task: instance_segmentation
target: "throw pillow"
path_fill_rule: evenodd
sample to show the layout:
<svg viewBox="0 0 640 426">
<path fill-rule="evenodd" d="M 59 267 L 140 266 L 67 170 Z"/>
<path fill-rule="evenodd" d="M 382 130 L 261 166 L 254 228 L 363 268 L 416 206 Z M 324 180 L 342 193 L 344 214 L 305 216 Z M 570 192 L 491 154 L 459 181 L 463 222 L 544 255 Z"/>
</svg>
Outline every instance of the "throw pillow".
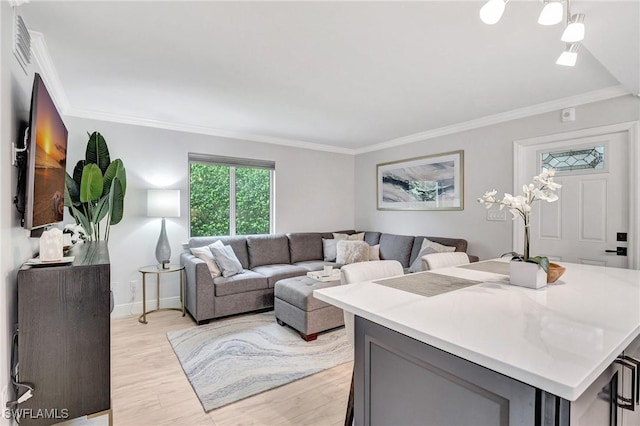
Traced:
<svg viewBox="0 0 640 426">
<path fill-rule="evenodd" d="M 334 233 L 333 232 L 334 239 L 340 240 L 359 241 L 364 241 L 365 232 L 360 232 L 362 233 L 357 233 L 349 235 L 350 234 Z"/>
<path fill-rule="evenodd" d="M 339 240 L 337 247 L 337 253 L 336 262 L 343 265 L 360 262 L 367 261 L 369 260 L 369 244 L 363 241 L 355 241 Z"/>
<path fill-rule="evenodd" d="M 369 249 L 369 260 L 371 261 L 376 260 L 380 260 L 380 245 L 378 244 L 379 245 L 370 246 Z"/>
<path fill-rule="evenodd" d="M 428 254 L 437 253 L 433 248 L 429 247 L 424 247 L 420 252 L 414 261 L 411 265 L 409 269 L 409 272 L 413 273 L 420 272 L 426 270 L 423 265 L 422 258 L 424 256 Z"/>
<path fill-rule="evenodd" d="M 341 240 L 335 239 L 323 239 L 323 249 L 324 261 L 332 262 L 336 262 L 337 252 L 337 243 Z"/>
<path fill-rule="evenodd" d="M 455 247 L 443 245 L 429 240 L 425 238 L 422 243 L 421 248 L 421 250 L 428 247 L 432 248 L 435 252 L 440 252 L 438 253 L 447 252 L 453 252 L 457 249 Z"/>
<path fill-rule="evenodd" d="M 210 249 L 214 256 L 215 260 L 221 271 L 223 276 L 226 278 L 243 272 L 243 267 L 235 254 L 232 247 L 229 246 L 217 247 L 211 244 Z"/>
<path fill-rule="evenodd" d="M 205 262 L 207 266 L 212 277 L 213 278 L 219 277 L 222 274 L 216 263 L 213 255 L 209 247 L 195 247 L 190 249 L 191 254 L 192 254 Z"/>
</svg>

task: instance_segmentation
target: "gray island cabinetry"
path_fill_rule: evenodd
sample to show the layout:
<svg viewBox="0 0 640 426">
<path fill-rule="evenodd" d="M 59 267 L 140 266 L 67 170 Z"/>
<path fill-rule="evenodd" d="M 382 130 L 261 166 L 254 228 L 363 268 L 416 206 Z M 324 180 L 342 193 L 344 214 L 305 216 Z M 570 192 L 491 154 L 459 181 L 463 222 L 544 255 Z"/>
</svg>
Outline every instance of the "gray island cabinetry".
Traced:
<svg viewBox="0 0 640 426">
<path fill-rule="evenodd" d="M 498 260 L 413 275 L 408 279 L 401 277 L 316 290 L 313 296 L 355 314 L 354 413 L 356 425 L 512 425 L 605 426 L 640 425 L 640 393 L 638 360 L 640 356 L 640 271 L 564 263 L 568 270 L 558 284 L 537 290 L 511 286 Z M 448 290 L 433 290 L 447 280 Z"/>
</svg>

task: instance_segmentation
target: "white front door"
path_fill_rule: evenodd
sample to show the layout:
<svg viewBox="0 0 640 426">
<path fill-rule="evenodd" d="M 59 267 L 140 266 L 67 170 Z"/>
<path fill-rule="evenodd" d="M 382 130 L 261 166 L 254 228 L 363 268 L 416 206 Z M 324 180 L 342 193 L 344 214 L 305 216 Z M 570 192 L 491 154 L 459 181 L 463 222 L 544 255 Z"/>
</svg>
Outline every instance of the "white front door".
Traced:
<svg viewBox="0 0 640 426">
<path fill-rule="evenodd" d="M 532 213 L 530 255 L 547 255 L 551 260 L 625 268 L 629 267 L 628 257 L 617 253 L 617 247 L 628 248 L 628 242 L 619 240 L 626 236 L 629 241 L 630 226 L 629 207 L 630 176 L 629 163 L 629 138 L 627 132 L 614 132 L 593 136 L 565 139 L 559 138 L 552 142 L 529 145 L 519 150 L 519 169 L 515 188 L 521 188 L 523 184 L 530 182 L 532 177 L 540 173 L 543 163 L 542 154 L 549 153 L 562 163 L 557 168 L 555 181 L 563 185 L 558 191 L 559 201 L 551 203 L 543 201 L 537 202 Z M 597 149 L 588 160 L 598 157 L 597 151 L 603 150 L 603 163 L 596 168 L 586 165 L 584 169 L 568 170 L 566 165 L 578 162 L 590 149 Z M 517 235 L 523 233 L 516 230 L 515 249 L 523 245 Z"/>
</svg>

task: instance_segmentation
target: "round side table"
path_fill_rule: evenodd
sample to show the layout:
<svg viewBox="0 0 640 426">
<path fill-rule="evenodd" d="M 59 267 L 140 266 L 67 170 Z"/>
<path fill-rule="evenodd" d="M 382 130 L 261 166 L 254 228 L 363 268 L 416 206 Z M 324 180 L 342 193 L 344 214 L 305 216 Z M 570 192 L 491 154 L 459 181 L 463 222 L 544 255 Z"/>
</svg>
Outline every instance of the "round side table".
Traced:
<svg viewBox="0 0 640 426">
<path fill-rule="evenodd" d="M 165 310 L 174 310 L 181 311 L 183 316 L 185 316 L 185 296 L 184 273 L 184 266 L 176 264 L 170 264 L 167 268 L 163 269 L 161 265 L 151 265 L 142 267 L 138 270 L 142 275 L 143 303 L 143 313 L 139 316 L 138 320 L 140 323 L 147 324 L 146 315 L 147 315 L 153 312 Z M 180 296 L 181 308 L 160 308 L 160 276 L 163 274 L 173 273 L 177 271 L 180 275 Z M 146 303 L 146 276 L 149 274 L 156 274 L 157 294 L 157 304 L 156 308 L 147 312 Z"/>
</svg>

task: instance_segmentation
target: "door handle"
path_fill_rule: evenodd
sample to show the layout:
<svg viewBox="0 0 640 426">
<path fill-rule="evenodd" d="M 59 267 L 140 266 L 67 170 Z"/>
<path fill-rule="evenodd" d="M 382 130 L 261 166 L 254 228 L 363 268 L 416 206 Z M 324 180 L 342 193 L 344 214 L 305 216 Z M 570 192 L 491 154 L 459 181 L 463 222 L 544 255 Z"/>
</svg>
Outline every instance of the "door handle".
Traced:
<svg viewBox="0 0 640 426">
<path fill-rule="evenodd" d="M 635 389 L 636 387 L 635 401 L 636 405 L 640 405 L 640 359 L 626 355 L 623 355 L 622 358 L 628 362 L 635 364 L 636 377 L 635 378 Z"/>
<path fill-rule="evenodd" d="M 617 401 L 620 408 L 626 409 L 630 411 L 635 411 L 635 407 L 637 398 L 636 397 L 637 393 L 638 365 L 636 362 L 630 360 L 623 356 L 619 356 L 614 362 L 620 365 L 625 368 L 631 369 L 631 397 L 627 398 L 621 395 L 617 395 Z"/>
<path fill-rule="evenodd" d="M 627 256 L 627 247 L 617 247 L 616 250 L 605 250 L 606 253 L 614 253 L 619 256 Z"/>
</svg>

